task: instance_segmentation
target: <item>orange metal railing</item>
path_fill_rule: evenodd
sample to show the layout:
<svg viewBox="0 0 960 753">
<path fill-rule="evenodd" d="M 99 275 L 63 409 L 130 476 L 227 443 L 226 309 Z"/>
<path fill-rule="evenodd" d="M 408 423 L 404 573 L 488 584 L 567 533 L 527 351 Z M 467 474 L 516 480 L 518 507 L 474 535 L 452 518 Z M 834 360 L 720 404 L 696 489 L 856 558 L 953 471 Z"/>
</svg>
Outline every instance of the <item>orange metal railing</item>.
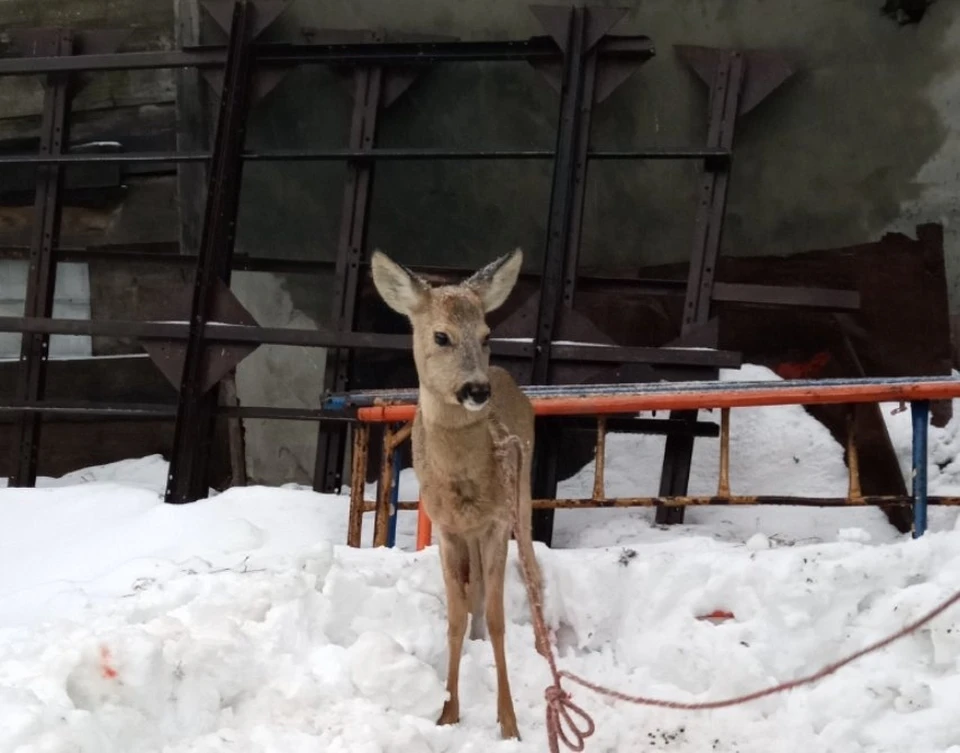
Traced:
<svg viewBox="0 0 960 753">
<path fill-rule="evenodd" d="M 674 385 L 675 389 L 628 394 L 556 395 L 531 398 L 537 416 L 594 416 L 598 418 L 596 472 L 592 498 L 579 500 L 534 500 L 534 508 L 630 507 L 664 505 L 749 504 L 774 504 L 820 506 L 901 505 L 913 503 L 915 514 L 915 535 L 921 535 L 926 524 L 926 431 L 929 401 L 960 398 L 960 380 L 938 378 L 909 380 L 860 379 L 812 384 L 808 380 L 764 383 L 725 383 Z M 914 405 L 914 460 L 916 470 L 912 497 L 863 497 L 860 484 L 858 455 L 851 411 L 848 426 L 847 446 L 849 481 L 847 497 L 837 499 L 743 496 L 730 495 L 729 469 L 729 409 L 734 408 L 788 405 L 846 404 L 896 402 Z M 604 464 L 602 458 L 606 432 L 605 416 L 653 411 L 712 409 L 721 408 L 719 484 L 714 496 L 661 497 L 604 499 Z M 390 472 L 393 461 L 391 452 L 384 452 L 378 501 L 370 508 L 363 500 L 363 471 L 365 467 L 367 427 L 373 423 L 388 423 L 386 446 L 392 451 L 408 436 L 417 406 L 411 402 L 363 406 L 356 409 L 359 433 L 353 450 L 365 451 L 362 459 L 354 457 L 353 495 L 348 543 L 359 547 L 361 513 L 376 511 L 374 545 L 386 545 L 387 518 L 398 510 L 418 510 L 417 550 L 431 543 L 431 524 L 420 503 L 390 504 Z M 934 504 L 959 505 L 960 498 L 937 497 L 928 499 Z M 916 452 L 922 447 L 922 459 Z"/>
</svg>

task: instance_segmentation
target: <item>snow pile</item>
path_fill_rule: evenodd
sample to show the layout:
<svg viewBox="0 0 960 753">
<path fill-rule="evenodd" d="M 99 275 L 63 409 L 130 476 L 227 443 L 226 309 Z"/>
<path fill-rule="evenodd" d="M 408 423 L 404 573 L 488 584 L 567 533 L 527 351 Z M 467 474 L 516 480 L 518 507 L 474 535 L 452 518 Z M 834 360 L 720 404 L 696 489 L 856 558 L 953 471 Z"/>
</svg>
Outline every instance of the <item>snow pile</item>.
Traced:
<svg viewBox="0 0 960 753">
<path fill-rule="evenodd" d="M 243 487 L 182 508 L 162 505 L 166 464 L 156 455 L 44 480 L 39 490 L 0 489 L 0 753 L 186 753 L 244 751 L 371 753 L 514 753 L 545 750 L 543 689 L 550 683 L 547 665 L 534 649 L 527 602 L 512 546 L 506 586 L 508 665 L 523 742 L 498 740 L 492 651 L 488 641 L 466 641 L 461 669 L 461 724 L 435 727 L 445 695 L 446 627 L 443 589 L 436 546 L 421 552 L 344 548 L 348 499 L 295 488 Z M 651 528 L 651 511 L 561 511 L 557 517 L 557 549 L 537 548 L 546 583 L 546 616 L 556 635 L 561 667 L 625 692 L 682 700 L 712 700 L 804 675 L 904 626 L 960 587 L 960 537 L 954 510 L 932 509 L 930 534 L 915 542 L 893 531 L 878 510 L 692 508 L 683 527 Z M 952 700 L 960 689 L 960 634 L 954 609 L 927 628 L 811 687 L 726 710 L 690 713 L 629 706 L 568 686 L 598 724 L 586 752 L 653 750 L 730 753 L 812 751 L 960 753 L 960 735 Z M 733 411 L 732 481 L 734 492 L 843 496 L 847 487 L 841 447 L 799 406 Z M 663 438 L 612 436 L 608 442 L 607 477 L 611 494 L 650 494 L 656 491 Z M 960 494 L 959 419 L 930 432 L 932 493 Z M 690 491 L 709 494 L 716 486 L 718 440 L 698 440 Z M 909 473 L 910 419 L 883 408 L 904 472 Z M 588 495 L 593 476 L 590 466 L 564 484 L 563 495 Z M 403 513 L 398 525 L 400 546 L 411 549 L 416 515 Z M 697 618 L 716 610 L 731 611 L 735 618 L 718 624 Z M 415 479 L 404 473 L 402 497 L 416 498 Z M 764 379 L 765 370 L 746 368 L 733 378 Z"/>
<path fill-rule="evenodd" d="M 462 668 L 462 722 L 454 728 L 433 726 L 442 705 L 446 646 L 442 585 L 435 547 L 419 555 L 385 550 L 352 550 L 321 543 L 300 553 L 226 571 L 182 572 L 162 580 L 133 583 L 122 597 L 87 611 L 81 618 L 5 630 L 0 637 L 0 750 L 117 753 L 251 750 L 262 751 L 544 751 L 543 690 L 550 680 L 544 661 L 536 654 L 513 549 L 507 583 L 508 659 L 523 742 L 499 743 L 495 706 L 495 678 L 489 642 L 467 640 Z M 960 583 L 960 532 L 880 547 L 851 542 L 756 551 L 703 538 L 686 538 L 636 549 L 563 551 L 538 548 L 547 584 L 547 614 L 558 638 L 561 665 L 617 689 L 683 700 L 719 698 L 799 676 L 893 631 L 934 605 Z M 678 751 L 945 751 L 960 743 L 953 700 L 960 687 L 960 639 L 953 615 L 946 615 L 924 631 L 809 688 L 716 713 L 669 712 L 613 703 L 571 687 L 599 725 L 588 751 L 668 749 Z M 695 617 L 718 608 L 731 610 L 737 619 L 716 626 Z"/>
</svg>

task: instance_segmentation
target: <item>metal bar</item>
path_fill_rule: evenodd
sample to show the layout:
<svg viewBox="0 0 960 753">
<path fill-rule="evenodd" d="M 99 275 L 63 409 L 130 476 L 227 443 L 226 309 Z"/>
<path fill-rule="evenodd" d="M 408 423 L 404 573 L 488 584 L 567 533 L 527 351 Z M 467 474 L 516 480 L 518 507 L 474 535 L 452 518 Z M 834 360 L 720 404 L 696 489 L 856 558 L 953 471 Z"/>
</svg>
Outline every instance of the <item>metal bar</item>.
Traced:
<svg viewBox="0 0 960 753">
<path fill-rule="evenodd" d="M 348 522 L 347 542 L 348 546 L 361 547 L 366 467 L 367 465 L 370 425 L 357 422 L 352 428 L 353 434 L 352 462 L 349 517 Z"/>
<path fill-rule="evenodd" d="M 596 422 L 595 468 L 595 472 L 593 492 L 593 498 L 597 499 L 601 499 L 605 497 L 605 444 L 607 429 L 607 421 L 606 417 L 599 417 Z"/>
<path fill-rule="evenodd" d="M 416 539 L 416 551 L 420 551 L 430 545 L 432 540 L 432 522 L 426 512 L 421 499 L 417 502 L 417 511 L 418 515 Z"/>
<path fill-rule="evenodd" d="M 540 402 L 549 399 L 625 398 L 624 411 L 664 410 L 664 396 L 674 396 L 678 405 L 689 408 L 749 407 L 761 405 L 802 404 L 809 399 L 811 404 L 819 403 L 823 397 L 830 403 L 851 402 L 887 402 L 917 399 L 950 399 L 960 396 L 960 378 L 942 375 L 919 377 L 894 377 L 848 378 L 721 382 L 710 380 L 675 382 L 554 385 L 521 385 L 520 389 L 529 397 Z M 324 404 L 332 408 L 403 406 L 413 409 L 418 399 L 417 389 L 380 389 L 329 396 Z M 635 398 L 638 402 L 634 409 L 628 404 Z M 650 419 L 667 423 L 670 419 Z M 725 402 L 715 402 L 718 396 Z"/>
<path fill-rule="evenodd" d="M 557 60 L 561 53 L 549 37 L 533 37 L 527 40 L 408 43 L 371 43 L 308 45 L 259 43 L 253 47 L 259 65 L 333 64 L 427 64 L 440 62 L 522 61 Z M 209 68 L 225 67 L 229 51 L 222 47 L 199 47 L 181 50 L 80 55 L 65 59 L 53 57 L 21 58 L 0 58 L 0 76 L 15 75 L 36 75 L 48 73 L 162 69 L 186 67 Z M 600 54 L 604 56 L 643 59 L 653 56 L 653 46 L 646 36 L 610 36 L 600 42 Z"/>
<path fill-rule="evenodd" d="M 52 250 L 58 245 L 61 226 L 63 171 L 59 166 L 51 166 L 37 171 L 32 234 L 25 300 L 24 315 L 34 317 L 48 317 L 52 315 L 57 263 Z M 69 138 L 71 83 L 67 75 L 48 76 L 44 86 L 44 99 L 39 152 L 43 155 L 58 155 Z M 41 401 L 45 392 L 46 368 L 49 351 L 49 336 L 42 333 L 22 335 L 17 388 L 18 399 L 25 401 Z M 21 414 L 18 428 L 18 459 L 9 483 L 16 487 L 32 487 L 36 483 L 41 427 L 40 414 Z M 51 31 L 46 46 L 57 56 L 70 56 L 73 51 L 73 32 Z"/>
<path fill-rule="evenodd" d="M 862 491 L 859 468 L 859 456 L 856 438 L 856 405 L 849 405 L 846 417 L 847 443 L 848 487 L 848 498 L 855 499 L 862 496 Z"/>
<path fill-rule="evenodd" d="M 243 148 L 252 75 L 251 32 L 255 6 L 246 2 L 235 2 L 234 9 L 208 191 L 201 245 L 196 268 L 190 324 L 178 401 L 178 410 L 165 499 L 169 503 L 186 503 L 206 496 L 209 458 L 213 432 L 213 419 L 217 406 L 217 388 L 205 394 L 201 390 L 206 354 L 204 336 L 218 279 L 229 283 L 230 259 L 234 245 L 242 168 L 239 156 Z"/>
<path fill-rule="evenodd" d="M 202 331 L 203 339 L 208 342 L 254 343 L 312 347 L 344 347 L 386 350 L 410 350 L 411 336 L 361 332 L 341 332 L 287 328 L 274 328 L 205 322 Z M 741 354 L 725 351 L 613 346 L 598 346 L 582 344 L 560 344 L 552 346 L 556 360 L 601 363 L 607 362 L 640 363 L 680 366 L 707 366 L 737 368 L 742 362 Z M 0 332 L 40 332 L 51 334 L 93 335 L 147 339 L 188 339 L 190 331 L 188 322 L 142 322 L 122 320 L 100 320 L 41 319 L 34 317 L 0 317 Z M 533 345 L 528 342 L 492 339 L 491 352 L 499 357 L 527 358 L 533 353 Z"/>
<path fill-rule="evenodd" d="M 717 282 L 714 287 L 714 303 L 751 304 L 776 307 L 785 306 L 834 311 L 858 310 L 860 305 L 859 292 L 851 290 L 729 283 Z M 54 248 L 59 261 L 84 262 L 105 260 L 155 263 L 184 266 L 196 264 L 191 255 L 163 251 L 166 243 L 129 244 L 158 249 L 154 251 L 127 250 L 131 246 L 113 246 L 78 248 Z M 621 291 L 642 295 L 674 295 L 684 293 L 685 283 L 681 280 L 610 277 L 602 275 L 578 274 L 578 286 L 585 290 L 611 292 Z M 301 274 L 323 274 L 335 271 L 336 261 L 261 257 L 238 254 L 233 257 L 233 270 Z M 428 265 L 412 267 L 413 271 L 431 275 L 458 277 L 468 276 L 473 270 L 444 266 Z M 0 259 L 27 259 L 30 255 L 27 247 L 0 247 Z M 539 279 L 539 273 L 521 273 L 521 279 Z M 360 260 L 360 270 L 366 269 L 369 264 Z"/>
<path fill-rule="evenodd" d="M 579 263 L 583 215 L 587 181 L 588 157 L 592 120 L 592 113 L 598 68 L 598 56 L 595 48 L 587 53 L 584 61 L 582 90 L 579 111 L 579 120 L 576 130 L 571 180 L 572 184 L 569 210 L 570 214 L 564 253 L 562 304 L 568 311 L 573 309 Z M 591 12 L 584 9 L 585 17 Z"/>
<path fill-rule="evenodd" d="M 690 432 L 691 428 L 687 423 L 667 419 L 618 418 L 608 417 L 604 419 L 607 434 L 612 433 L 621 433 L 663 435 L 679 432 Z M 564 431 L 589 431 L 596 432 L 596 421 L 589 418 L 581 418 L 571 417 L 564 420 Z M 694 435 L 698 437 L 719 437 L 719 425 L 709 422 L 697 422 L 693 428 Z"/>
<path fill-rule="evenodd" d="M 616 498 L 598 500 L 588 499 L 533 499 L 533 509 L 585 509 L 610 508 L 716 506 L 753 506 L 778 505 L 802 507 L 890 507 L 912 502 L 912 496 L 865 496 L 853 501 L 846 498 L 812 498 L 766 495 L 762 496 L 732 496 L 728 497 L 696 496 Z M 943 506 L 960 506 L 960 497 L 929 497 L 926 503 Z"/>
<path fill-rule="evenodd" d="M 377 490 L 377 496 L 373 543 L 374 547 L 387 546 L 392 491 L 393 471 L 395 449 L 392 445 L 394 430 L 393 425 L 385 428 L 381 454 L 381 473 Z"/>
<path fill-rule="evenodd" d="M 0 403 L 0 415 L 13 415 L 32 414 L 101 417 L 113 417 L 173 418 L 176 414 L 176 406 L 160 404 L 125 404 L 121 402 L 114 404 L 100 404 L 81 401 L 61 401 L 46 403 L 30 403 L 17 400 L 7 400 Z"/>
<path fill-rule="evenodd" d="M 439 148 L 411 148 L 359 148 L 324 150 L 269 150 L 258 152 L 244 152 L 240 157 L 245 161 L 269 162 L 338 161 L 481 160 L 550 160 L 556 156 L 553 150 L 454 150 Z M 68 152 L 61 155 L 13 154 L 0 154 L 0 166 L 31 165 L 100 164 L 166 164 L 206 162 L 212 158 L 212 153 L 205 151 L 180 151 L 176 152 L 94 152 L 73 154 Z M 691 160 L 717 158 L 729 156 L 729 151 L 722 149 L 686 148 L 651 148 L 635 150 L 605 151 L 591 151 L 584 155 L 584 160 Z"/>
<path fill-rule="evenodd" d="M 120 402 L 107 404 L 85 401 L 54 401 L 28 402 L 17 400 L 0 400 L 0 414 L 13 414 L 34 413 L 53 416 L 62 415 L 91 416 L 135 416 L 172 418 L 176 416 L 177 404 L 131 404 Z M 226 417 L 252 419 L 297 420 L 314 421 L 353 422 L 353 416 L 343 411 L 316 409 L 287 408 L 264 406 L 234 406 L 224 405 L 217 407 L 216 413 Z"/>
<path fill-rule="evenodd" d="M 777 307 L 782 306 L 829 310 L 860 310 L 860 294 L 854 290 L 847 290 L 752 284 L 727 283 L 715 282 L 711 299 L 715 302 L 735 303 Z"/>
<path fill-rule="evenodd" d="M 547 235 L 534 340 L 535 347 L 530 370 L 530 381 L 535 384 L 549 383 L 551 349 L 563 288 L 563 277 L 567 264 L 575 198 L 574 177 L 585 84 L 587 16 L 589 11 L 582 7 L 572 7 L 567 14 L 567 42 L 564 48 L 563 73 L 547 228 Z M 536 433 L 533 467 L 533 494 L 552 497 L 556 494 L 559 443 L 554 435 L 559 428 L 554 421 L 540 422 Z M 541 511 L 532 517 L 532 537 L 549 545 L 552 539 L 554 517 L 552 511 Z"/>
<path fill-rule="evenodd" d="M 778 382 L 739 383 L 735 388 L 728 383 L 687 383 L 673 389 L 658 389 L 659 384 L 648 385 L 641 391 L 612 391 L 591 393 L 585 389 L 580 394 L 552 395 L 547 394 L 537 395 L 531 387 L 524 390 L 531 398 L 536 416 L 546 417 L 626 414 L 662 410 L 694 412 L 701 409 L 756 407 L 786 405 L 810 405 L 952 399 L 960 398 L 960 379 L 931 377 L 920 380 L 802 380 Z M 356 409 L 356 419 L 375 423 L 412 420 L 416 406 L 407 402 L 392 404 L 385 400 Z M 324 402 L 327 408 L 346 407 L 341 397 Z M 625 385 L 635 390 L 645 385 Z"/>
<path fill-rule="evenodd" d="M 911 401 L 911 408 L 913 432 L 912 472 L 913 538 L 918 538 L 926 532 L 927 526 L 928 487 L 927 479 L 929 406 L 929 401 L 925 400 Z"/>
<path fill-rule="evenodd" d="M 729 452 L 730 448 L 730 408 L 722 408 L 721 413 L 720 444 L 720 464 L 717 497 L 726 498 L 730 496 Z"/>
<path fill-rule="evenodd" d="M 387 541 L 386 546 L 393 548 L 396 547 L 396 541 L 398 517 L 400 471 L 399 452 L 395 449 L 393 452 L 392 479 L 389 516 L 388 520 Z"/>
<path fill-rule="evenodd" d="M 355 324 L 356 304 L 361 281 L 360 267 L 366 242 L 374 163 L 365 161 L 348 163 L 344 192 L 335 273 L 332 317 L 337 333 L 352 331 Z M 380 108 L 384 70 L 380 66 L 360 68 L 354 72 L 354 104 L 348 145 L 354 150 L 371 149 L 375 145 L 377 122 Z M 332 493 L 340 488 L 346 435 L 342 430 L 319 426 L 314 473 L 314 490 Z M 324 388 L 326 392 L 347 390 L 352 354 L 347 348 L 328 351 L 324 379 Z"/>
<path fill-rule="evenodd" d="M 537 384 L 549 382 L 551 346 L 562 293 L 563 277 L 567 262 L 574 197 L 574 176 L 584 91 L 587 12 L 583 7 L 574 7 L 569 10 L 566 51 L 564 62 L 555 158 L 550 197 L 546 247 L 544 257 L 535 339 L 535 351 L 530 382 Z"/>
<path fill-rule="evenodd" d="M 709 321 L 717 262 L 721 245 L 721 234 L 727 199 L 729 161 L 714 163 L 706 160 L 695 221 L 694 243 L 690 261 L 687 286 L 682 317 L 681 336 Z M 732 150 L 741 88 L 744 77 L 744 62 L 740 53 L 727 51 L 720 56 L 710 91 L 710 112 L 706 147 Z M 694 444 L 693 436 L 676 434 L 667 438 L 660 488 L 661 495 L 684 495 L 687 491 Z M 657 524 L 677 524 L 683 522 L 683 510 L 676 508 L 659 508 L 656 515 Z M 696 412 L 676 413 L 670 417 L 691 422 L 696 420 Z"/>
</svg>

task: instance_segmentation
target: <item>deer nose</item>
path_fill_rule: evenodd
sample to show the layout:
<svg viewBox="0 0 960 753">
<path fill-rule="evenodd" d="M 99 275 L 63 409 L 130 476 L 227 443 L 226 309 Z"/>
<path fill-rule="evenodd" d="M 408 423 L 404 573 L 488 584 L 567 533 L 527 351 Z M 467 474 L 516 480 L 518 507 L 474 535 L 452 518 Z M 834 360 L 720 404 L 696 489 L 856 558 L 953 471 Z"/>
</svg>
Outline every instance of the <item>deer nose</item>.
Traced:
<svg viewBox="0 0 960 753">
<path fill-rule="evenodd" d="M 472 408 L 472 406 L 479 407 L 485 404 L 489 399 L 491 390 L 489 382 L 467 382 L 457 391 L 457 398 L 460 403 Z"/>
</svg>

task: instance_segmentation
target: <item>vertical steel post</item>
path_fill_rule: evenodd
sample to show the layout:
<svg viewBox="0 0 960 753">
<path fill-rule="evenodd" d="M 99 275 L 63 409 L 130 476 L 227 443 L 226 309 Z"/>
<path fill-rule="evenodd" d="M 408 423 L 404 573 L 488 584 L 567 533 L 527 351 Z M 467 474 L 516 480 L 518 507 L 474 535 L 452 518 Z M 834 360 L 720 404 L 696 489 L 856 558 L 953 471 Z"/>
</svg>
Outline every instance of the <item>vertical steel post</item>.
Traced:
<svg viewBox="0 0 960 753">
<path fill-rule="evenodd" d="M 54 249 L 59 243 L 62 207 L 63 167 L 59 165 L 43 165 L 36 168 L 37 177 L 24 316 L 46 318 L 52 315 L 56 275 Z M 70 73 L 49 74 L 45 82 L 39 152 L 41 156 L 55 156 L 63 153 L 68 137 L 70 113 Z M 38 402 L 44 397 L 50 335 L 38 333 L 22 334 L 17 393 L 18 399 L 25 402 Z M 36 484 L 41 426 L 40 413 L 27 413 L 20 416 L 18 423 L 18 460 L 10 481 L 11 486 L 30 487 Z M 73 35 L 71 31 L 53 31 L 36 54 L 56 56 L 73 54 Z"/>
<path fill-rule="evenodd" d="M 913 538 L 918 538 L 925 533 L 927 526 L 927 502 L 928 490 L 927 467 L 928 445 L 929 402 L 924 400 L 911 402 L 911 409 L 913 432 L 912 465 L 913 525 Z"/>
<path fill-rule="evenodd" d="M 361 280 L 360 272 L 367 232 L 375 163 L 371 160 L 353 160 L 348 163 L 333 288 L 333 322 L 337 331 L 350 332 L 355 324 L 357 299 Z M 363 66 L 354 72 L 354 104 L 348 146 L 353 150 L 373 149 L 376 142 L 377 123 L 382 99 L 384 72 L 382 66 Z M 314 490 L 333 494 L 340 487 L 346 435 L 342 425 L 329 426 L 321 422 L 319 426 L 314 475 Z M 325 391 L 342 392 L 348 388 L 351 353 L 349 349 L 329 349 L 324 383 Z"/>
<path fill-rule="evenodd" d="M 530 382 L 536 385 L 549 383 L 550 365 L 550 348 L 565 287 L 568 298 L 572 302 L 573 286 L 564 286 L 564 273 L 568 272 L 571 232 L 579 233 L 579 221 L 574 222 L 576 211 L 576 191 L 575 178 L 579 164 L 581 183 L 585 175 L 586 160 L 577 160 L 578 147 L 583 147 L 584 157 L 587 137 L 581 138 L 586 65 L 587 8 L 574 7 L 569 10 L 556 147 L 544 259 Z M 546 419 L 537 422 L 533 476 L 534 497 L 546 498 L 555 496 L 557 486 L 559 443 L 556 439 L 559 421 Z M 549 544 L 552 538 L 554 510 L 538 510 L 532 514 L 532 534 L 534 539 Z"/>
<path fill-rule="evenodd" d="M 243 0 L 234 4 L 216 135 L 211 163 L 203 230 L 195 275 L 189 334 L 180 385 L 173 447 L 165 498 L 167 503 L 184 503 L 205 497 L 208 489 L 208 472 L 218 391 L 215 387 L 204 394 L 202 381 L 208 356 L 203 333 L 212 309 L 218 279 L 229 285 L 232 254 L 235 240 L 242 170 L 242 159 L 253 67 L 253 55 L 250 42 L 254 23 L 254 4 Z"/>
<path fill-rule="evenodd" d="M 717 262 L 719 257 L 729 182 L 729 160 L 718 164 L 705 163 L 695 222 L 694 240 L 682 317 L 681 336 L 709 321 Z M 706 147 L 732 149 L 746 62 L 740 52 L 725 50 L 719 57 L 710 90 L 710 112 Z M 694 443 L 694 434 L 685 432 L 667 435 L 659 494 L 663 496 L 681 496 L 687 493 Z M 656 518 L 658 524 L 683 523 L 684 507 L 657 507 Z M 672 411 L 669 418 L 695 423 L 698 411 Z"/>
</svg>

